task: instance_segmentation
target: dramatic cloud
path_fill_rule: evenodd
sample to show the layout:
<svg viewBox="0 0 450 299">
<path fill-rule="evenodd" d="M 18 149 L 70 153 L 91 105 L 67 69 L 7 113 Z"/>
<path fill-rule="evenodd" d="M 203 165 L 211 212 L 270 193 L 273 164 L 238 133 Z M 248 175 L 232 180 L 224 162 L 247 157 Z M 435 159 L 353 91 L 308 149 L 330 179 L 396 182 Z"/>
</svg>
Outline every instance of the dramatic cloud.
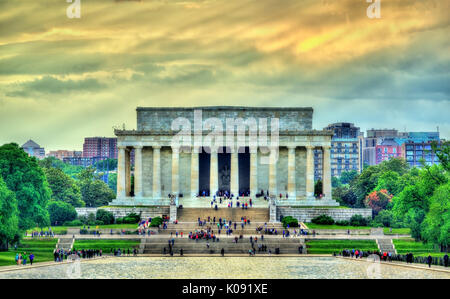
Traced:
<svg viewBox="0 0 450 299">
<path fill-rule="evenodd" d="M 69 19 L 66 15 L 67 1 L 2 0 L 0 6 L 0 143 L 13 141 L 20 143 L 32 138 L 48 149 L 80 149 L 85 136 L 112 135 L 112 127 L 125 124 L 127 128 L 135 128 L 135 106 L 247 105 L 252 106 L 310 106 L 314 108 L 314 127 L 320 129 L 332 122 L 343 121 L 353 122 L 364 130 L 372 127 L 416 131 L 430 131 L 439 126 L 443 138 L 450 138 L 450 78 L 449 1 L 425 0 L 381 0 L 381 19 L 369 19 L 366 14 L 368 3 L 364 0 L 258 0 L 150 1 L 81 0 L 81 19 Z"/>
</svg>

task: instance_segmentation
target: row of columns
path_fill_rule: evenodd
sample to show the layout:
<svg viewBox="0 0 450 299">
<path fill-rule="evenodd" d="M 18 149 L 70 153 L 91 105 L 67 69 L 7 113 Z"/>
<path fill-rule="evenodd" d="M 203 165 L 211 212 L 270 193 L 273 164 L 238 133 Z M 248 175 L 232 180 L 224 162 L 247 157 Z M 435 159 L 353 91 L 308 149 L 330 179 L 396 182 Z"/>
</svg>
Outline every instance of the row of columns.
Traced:
<svg viewBox="0 0 450 299">
<path fill-rule="evenodd" d="M 130 160 L 130 150 L 124 146 L 119 146 L 118 157 L 117 190 L 117 197 L 125 197 L 129 195 L 131 191 Z M 306 146 L 306 195 L 307 199 L 314 199 L 314 146 Z M 161 198 L 161 146 L 153 146 L 153 198 Z M 134 146 L 135 154 L 135 168 L 134 183 L 135 187 L 134 192 L 136 197 L 143 197 L 142 146 Z M 296 198 L 295 146 L 288 146 L 288 179 L 287 190 L 289 198 Z M 331 198 L 331 183 L 330 146 L 323 146 L 323 193 L 326 198 Z M 191 152 L 191 196 L 196 196 L 199 190 L 199 152 L 197 148 L 193 148 Z M 254 198 L 258 190 L 257 176 L 258 170 L 258 153 L 256 148 L 250 148 L 250 196 Z M 239 180 L 238 153 L 235 151 L 231 153 L 230 174 L 230 192 L 237 195 L 239 191 Z M 178 195 L 179 191 L 179 148 L 173 147 L 172 152 L 172 194 Z M 210 159 L 210 191 L 214 192 L 218 190 L 218 154 L 217 149 L 212 149 Z M 277 170 L 276 155 L 269 155 L 269 190 L 270 194 L 277 195 Z"/>
</svg>

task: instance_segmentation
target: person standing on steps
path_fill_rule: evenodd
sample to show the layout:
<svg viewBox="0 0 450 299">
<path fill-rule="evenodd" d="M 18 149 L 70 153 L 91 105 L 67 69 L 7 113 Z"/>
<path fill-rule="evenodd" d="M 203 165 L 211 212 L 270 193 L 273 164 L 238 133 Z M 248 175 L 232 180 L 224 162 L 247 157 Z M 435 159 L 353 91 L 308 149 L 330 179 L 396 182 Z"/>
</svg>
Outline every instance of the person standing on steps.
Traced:
<svg viewBox="0 0 450 299">
<path fill-rule="evenodd" d="M 223 247 L 221 250 L 221 256 L 223 257 L 225 252 Z"/>
</svg>

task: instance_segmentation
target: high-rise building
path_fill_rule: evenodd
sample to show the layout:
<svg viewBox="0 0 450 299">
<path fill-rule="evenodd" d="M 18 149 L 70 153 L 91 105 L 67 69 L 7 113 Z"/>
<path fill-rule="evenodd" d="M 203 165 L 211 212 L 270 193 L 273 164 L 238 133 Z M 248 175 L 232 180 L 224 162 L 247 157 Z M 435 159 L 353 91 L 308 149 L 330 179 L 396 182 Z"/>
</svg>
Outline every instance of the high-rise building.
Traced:
<svg viewBox="0 0 450 299">
<path fill-rule="evenodd" d="M 36 157 L 36 158 L 41 159 L 45 158 L 45 149 L 41 147 L 37 143 L 30 139 L 24 144 L 23 144 L 21 148 L 26 152 L 27 152 L 29 156 Z"/>
<path fill-rule="evenodd" d="M 431 144 L 433 142 L 437 142 L 438 148 L 441 144 L 439 134 L 439 132 L 410 132 L 407 138 L 403 140 L 402 146 L 403 156 L 411 167 L 422 167 L 422 161 L 424 161 L 426 165 L 438 164 L 439 162 L 437 158 L 432 151 Z"/>
<path fill-rule="evenodd" d="M 117 159 L 117 138 L 99 137 L 86 137 L 84 141 L 83 148 L 83 158 L 98 158 L 102 159 L 105 158 L 113 159 Z"/>
<path fill-rule="evenodd" d="M 360 132 L 360 128 L 351 123 L 334 123 L 327 126 L 324 130 L 332 130 L 334 133 L 331 143 L 331 176 L 340 176 L 343 171 L 348 171 L 355 170 L 360 173 L 362 166 L 362 153 L 360 149 L 362 136 Z M 323 158 L 322 151 L 318 149 L 314 151 L 315 175 L 315 180 L 321 179 L 322 175 L 321 171 Z"/>
</svg>

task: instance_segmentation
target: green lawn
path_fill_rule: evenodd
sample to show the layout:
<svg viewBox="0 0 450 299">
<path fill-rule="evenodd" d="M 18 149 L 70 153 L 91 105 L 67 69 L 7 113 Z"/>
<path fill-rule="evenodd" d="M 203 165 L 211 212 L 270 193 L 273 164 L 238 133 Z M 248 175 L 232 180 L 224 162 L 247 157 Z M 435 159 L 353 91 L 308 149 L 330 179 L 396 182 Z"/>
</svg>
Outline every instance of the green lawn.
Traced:
<svg viewBox="0 0 450 299">
<path fill-rule="evenodd" d="M 43 238 L 37 239 L 23 239 L 16 252 L 13 247 L 9 247 L 9 251 L 4 252 L 0 252 L 0 266 L 13 265 L 15 264 L 15 257 L 16 253 L 22 253 L 22 255 L 25 251 L 28 256 L 32 252 L 35 256 L 34 263 L 48 261 L 53 261 L 53 251 L 57 243 L 57 238 Z M 29 258 L 26 263 L 29 264 Z"/>
<path fill-rule="evenodd" d="M 306 226 L 310 229 L 345 229 L 343 230 L 352 229 L 357 229 L 370 230 L 371 228 L 372 227 L 366 226 L 340 226 L 335 224 L 331 225 L 326 225 L 310 223 L 305 223 Z"/>
<path fill-rule="evenodd" d="M 349 207 L 343 206 L 291 206 L 294 208 L 307 208 L 324 209 L 350 209 Z"/>
<path fill-rule="evenodd" d="M 373 240 L 310 240 L 306 242 L 307 250 L 308 254 L 331 254 L 334 252 L 338 253 L 345 249 L 356 249 L 366 251 L 371 251 L 378 250 L 377 243 Z"/>
<path fill-rule="evenodd" d="M 411 231 L 410 228 L 392 228 L 392 232 L 390 232 L 390 228 L 388 227 L 384 227 L 383 230 L 385 235 L 397 235 L 395 234 L 404 235 L 410 235 Z"/>
<path fill-rule="evenodd" d="M 393 242 L 398 254 L 406 254 L 411 252 L 415 256 L 428 256 L 429 253 L 433 256 L 443 256 L 446 254 L 439 252 L 439 248 L 434 248 L 433 244 L 425 244 L 422 242 L 416 242 L 415 240 L 408 238 L 409 239 L 393 239 Z"/>
<path fill-rule="evenodd" d="M 98 229 L 136 229 L 138 225 L 136 224 L 111 224 L 109 225 L 100 225 L 99 224 Z M 56 234 L 64 233 L 67 232 L 67 229 L 72 228 L 77 228 L 81 229 L 85 226 L 54 226 L 50 228 L 52 229 L 52 231 Z M 27 233 L 30 233 L 34 231 L 40 232 L 42 230 L 39 228 L 35 228 L 27 230 Z M 89 227 L 92 231 L 93 230 L 97 228 L 96 224 Z M 49 230 L 48 228 L 44 228 L 43 231 L 45 232 Z M 88 228 L 87 224 L 86 226 L 85 225 L 86 229 Z"/>
<path fill-rule="evenodd" d="M 105 240 L 99 239 L 101 240 L 75 240 L 74 247 L 75 250 L 90 249 L 100 249 L 106 254 L 111 252 L 111 250 L 118 249 L 125 250 L 139 247 L 140 240 L 136 239 L 122 240 Z"/>
</svg>

